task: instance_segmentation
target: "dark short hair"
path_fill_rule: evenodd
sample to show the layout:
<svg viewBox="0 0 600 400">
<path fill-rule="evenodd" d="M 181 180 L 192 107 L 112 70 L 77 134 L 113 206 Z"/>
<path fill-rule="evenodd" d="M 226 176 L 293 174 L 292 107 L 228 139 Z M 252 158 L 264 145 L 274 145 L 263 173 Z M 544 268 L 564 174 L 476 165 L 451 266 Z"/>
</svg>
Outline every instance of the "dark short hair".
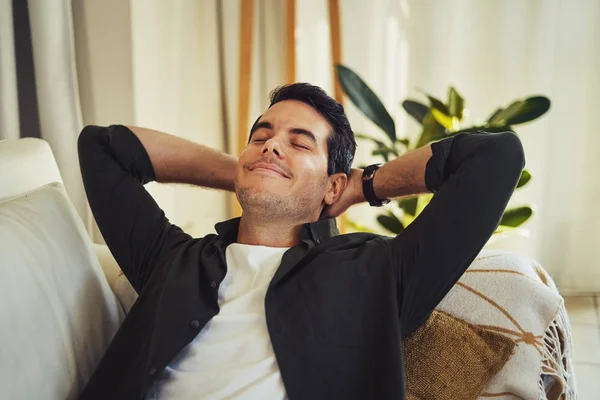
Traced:
<svg viewBox="0 0 600 400">
<path fill-rule="evenodd" d="M 302 102 L 312 107 L 326 119 L 332 128 L 327 140 L 328 154 L 328 176 L 339 172 L 343 172 L 350 177 L 351 166 L 354 158 L 356 148 L 356 144 L 353 132 L 342 105 L 332 98 L 320 87 L 306 83 L 295 83 L 278 87 L 270 93 L 270 103 L 269 108 L 279 102 L 286 100 L 294 100 Z M 251 130 L 253 133 L 254 127 L 259 121 L 260 116 L 255 122 Z"/>
</svg>

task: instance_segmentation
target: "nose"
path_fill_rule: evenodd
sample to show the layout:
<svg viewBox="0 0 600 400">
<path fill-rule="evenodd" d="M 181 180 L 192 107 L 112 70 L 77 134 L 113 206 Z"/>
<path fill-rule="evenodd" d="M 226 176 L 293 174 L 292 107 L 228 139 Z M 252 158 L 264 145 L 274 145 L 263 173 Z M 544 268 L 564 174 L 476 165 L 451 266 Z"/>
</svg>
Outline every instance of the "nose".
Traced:
<svg viewBox="0 0 600 400">
<path fill-rule="evenodd" d="M 263 154 L 268 154 L 266 153 L 271 152 L 277 156 L 280 156 L 279 146 L 278 142 L 275 137 L 272 137 L 264 143 L 264 145 L 262 151 Z"/>
</svg>

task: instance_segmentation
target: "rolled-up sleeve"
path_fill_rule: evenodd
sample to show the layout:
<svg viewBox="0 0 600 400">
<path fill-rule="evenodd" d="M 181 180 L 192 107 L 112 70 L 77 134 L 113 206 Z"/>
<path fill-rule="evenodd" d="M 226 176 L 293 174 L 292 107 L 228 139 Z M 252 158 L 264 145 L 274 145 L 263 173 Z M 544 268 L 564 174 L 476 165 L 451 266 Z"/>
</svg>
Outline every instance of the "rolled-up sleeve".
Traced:
<svg viewBox="0 0 600 400">
<path fill-rule="evenodd" d="M 150 158 L 140 140 L 127 127 L 120 125 L 113 125 L 108 127 L 86 126 L 79 135 L 78 144 L 79 160 L 85 189 L 90 206 L 99 228 L 106 242 L 117 262 L 136 291 L 140 292 L 157 264 L 168 255 L 175 245 L 191 238 L 179 228 L 169 222 L 164 213 L 146 190 L 143 185 L 156 179 Z"/>
</svg>

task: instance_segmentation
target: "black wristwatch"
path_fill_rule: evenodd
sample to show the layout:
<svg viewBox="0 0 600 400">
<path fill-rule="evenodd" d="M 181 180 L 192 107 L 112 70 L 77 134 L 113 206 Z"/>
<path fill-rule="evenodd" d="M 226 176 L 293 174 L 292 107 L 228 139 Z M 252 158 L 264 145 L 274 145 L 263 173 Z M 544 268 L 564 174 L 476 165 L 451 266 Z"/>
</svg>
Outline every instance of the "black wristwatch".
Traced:
<svg viewBox="0 0 600 400">
<path fill-rule="evenodd" d="M 366 167 L 363 172 L 362 181 L 363 194 L 371 206 L 380 207 L 386 205 L 391 201 L 388 199 L 378 199 L 374 191 L 373 184 L 373 180 L 376 172 L 382 164 L 374 164 Z"/>
</svg>

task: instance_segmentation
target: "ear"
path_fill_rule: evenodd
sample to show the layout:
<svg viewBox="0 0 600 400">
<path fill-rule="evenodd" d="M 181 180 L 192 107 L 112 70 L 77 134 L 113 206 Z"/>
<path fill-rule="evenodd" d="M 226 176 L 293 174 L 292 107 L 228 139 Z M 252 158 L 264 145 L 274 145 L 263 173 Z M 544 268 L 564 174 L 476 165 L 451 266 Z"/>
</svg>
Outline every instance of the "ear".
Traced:
<svg viewBox="0 0 600 400">
<path fill-rule="evenodd" d="M 333 174 L 329 178 L 328 187 L 323 200 L 326 205 L 330 205 L 336 202 L 346 187 L 348 183 L 348 179 L 345 173 L 341 172 Z"/>
</svg>

